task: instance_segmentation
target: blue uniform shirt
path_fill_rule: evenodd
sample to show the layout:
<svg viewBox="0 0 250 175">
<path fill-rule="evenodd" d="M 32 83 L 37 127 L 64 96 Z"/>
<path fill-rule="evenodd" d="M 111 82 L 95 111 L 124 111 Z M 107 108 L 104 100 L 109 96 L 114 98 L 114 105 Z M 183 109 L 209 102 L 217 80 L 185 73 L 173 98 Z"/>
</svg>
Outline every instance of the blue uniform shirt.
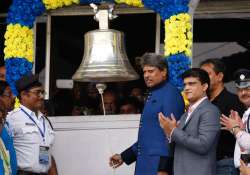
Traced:
<svg viewBox="0 0 250 175">
<path fill-rule="evenodd" d="M 0 157 L 0 175 L 4 175 L 4 169 L 3 165 L 3 161 Z"/>
<path fill-rule="evenodd" d="M 12 138 L 8 133 L 6 127 L 7 126 L 3 127 L 1 134 L 1 137 L 4 143 L 6 148 L 9 152 L 10 157 L 10 161 L 12 173 L 12 175 L 16 175 L 17 173 L 17 162 L 16 155 L 13 143 L 13 139 Z M 0 175 L 3 171 L 3 163 L 2 161 L 4 160 L 0 160 Z"/>
</svg>

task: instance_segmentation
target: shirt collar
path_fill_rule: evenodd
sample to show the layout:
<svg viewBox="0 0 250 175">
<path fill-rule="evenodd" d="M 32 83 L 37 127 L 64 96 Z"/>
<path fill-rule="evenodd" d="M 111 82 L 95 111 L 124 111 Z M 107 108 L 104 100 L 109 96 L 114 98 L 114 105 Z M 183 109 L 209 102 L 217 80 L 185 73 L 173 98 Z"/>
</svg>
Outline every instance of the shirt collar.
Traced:
<svg viewBox="0 0 250 175">
<path fill-rule="evenodd" d="M 164 86 L 165 86 L 165 85 L 168 81 L 167 80 L 163 80 L 163 81 L 156 85 L 150 88 L 151 91 L 159 89 Z"/>
<path fill-rule="evenodd" d="M 36 116 L 35 112 L 32 111 L 28 108 L 23 105 L 20 105 L 20 109 L 21 108 L 31 116 L 36 118 L 40 120 L 43 115 L 42 114 L 39 110 L 38 112 L 38 116 Z"/>
<path fill-rule="evenodd" d="M 250 106 L 244 113 L 244 117 L 245 115 L 248 116 L 250 115 Z"/>
<path fill-rule="evenodd" d="M 205 100 L 206 98 L 207 100 L 207 96 L 203 97 L 196 102 L 192 105 L 189 107 L 188 112 L 188 113 L 192 113 L 199 105 L 200 103 L 201 105 L 201 102 Z"/>
<path fill-rule="evenodd" d="M 226 92 L 227 94 L 227 89 L 224 87 L 222 91 L 212 100 L 212 102 L 216 102 L 223 98 L 223 97 L 225 94 Z"/>
</svg>

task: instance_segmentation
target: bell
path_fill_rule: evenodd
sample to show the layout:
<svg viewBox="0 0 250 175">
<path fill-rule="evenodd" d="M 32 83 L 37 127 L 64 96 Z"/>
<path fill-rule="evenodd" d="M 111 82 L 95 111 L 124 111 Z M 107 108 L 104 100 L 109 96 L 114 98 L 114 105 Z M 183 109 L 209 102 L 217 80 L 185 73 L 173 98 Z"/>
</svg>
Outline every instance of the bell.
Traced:
<svg viewBox="0 0 250 175">
<path fill-rule="evenodd" d="M 124 41 L 124 35 L 122 32 L 115 30 L 110 29 L 106 30 L 96 30 L 90 31 L 85 34 L 85 41 L 84 54 L 82 62 L 75 74 L 73 75 L 72 79 L 76 81 L 85 82 L 107 82 L 126 81 L 138 79 L 139 77 L 130 64 L 126 54 L 124 45 L 122 41 Z"/>
<path fill-rule="evenodd" d="M 82 82 L 108 82 L 125 81 L 134 80 L 139 78 L 138 74 L 135 71 L 130 64 L 125 51 L 124 40 L 124 34 L 118 30 L 108 29 L 108 18 L 113 17 L 110 13 L 110 10 L 100 10 L 95 17 L 99 22 L 99 29 L 87 32 L 84 37 L 85 41 L 84 54 L 83 59 L 78 69 L 71 79 Z"/>
</svg>

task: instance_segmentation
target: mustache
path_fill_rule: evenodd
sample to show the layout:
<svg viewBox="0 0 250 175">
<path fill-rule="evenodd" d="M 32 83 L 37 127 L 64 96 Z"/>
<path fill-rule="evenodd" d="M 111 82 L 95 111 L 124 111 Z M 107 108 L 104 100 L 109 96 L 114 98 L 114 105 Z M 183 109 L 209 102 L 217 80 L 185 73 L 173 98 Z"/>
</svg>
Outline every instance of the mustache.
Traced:
<svg viewBox="0 0 250 175">
<path fill-rule="evenodd" d="M 244 98 L 250 98 L 250 95 L 242 95 L 239 97 Z"/>
</svg>

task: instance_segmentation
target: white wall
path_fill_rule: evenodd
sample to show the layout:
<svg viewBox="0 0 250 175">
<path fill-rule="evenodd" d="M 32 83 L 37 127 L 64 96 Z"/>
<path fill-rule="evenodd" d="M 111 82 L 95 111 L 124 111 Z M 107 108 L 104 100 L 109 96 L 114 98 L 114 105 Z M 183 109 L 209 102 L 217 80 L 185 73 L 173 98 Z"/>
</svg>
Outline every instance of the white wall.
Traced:
<svg viewBox="0 0 250 175">
<path fill-rule="evenodd" d="M 134 175 L 134 164 L 129 166 L 125 165 L 115 170 L 109 167 L 108 162 L 110 156 L 115 153 L 119 153 L 127 148 L 137 140 L 137 135 L 140 115 L 113 115 L 111 116 L 85 116 L 63 117 L 54 117 L 50 118 L 56 132 L 56 140 L 53 149 L 53 154 L 56 160 L 59 173 L 59 175 Z"/>
</svg>

